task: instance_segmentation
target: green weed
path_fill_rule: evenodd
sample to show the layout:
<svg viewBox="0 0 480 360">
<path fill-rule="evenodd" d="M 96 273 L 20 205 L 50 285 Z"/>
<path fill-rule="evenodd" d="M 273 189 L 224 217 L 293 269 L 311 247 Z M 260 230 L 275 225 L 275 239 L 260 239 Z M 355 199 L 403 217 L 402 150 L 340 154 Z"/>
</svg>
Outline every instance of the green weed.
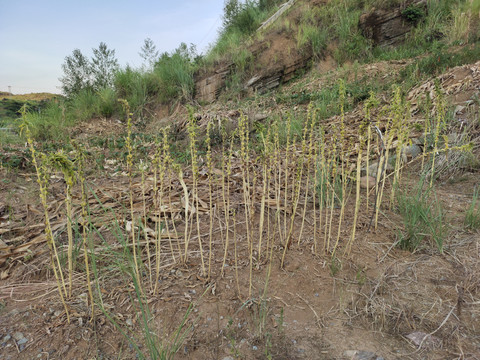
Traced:
<svg viewBox="0 0 480 360">
<path fill-rule="evenodd" d="M 478 206 L 478 200 L 480 193 L 480 187 L 476 187 L 474 190 L 472 201 L 466 212 L 465 217 L 464 223 L 467 228 L 473 230 L 479 229 L 480 227 L 480 206 Z"/>
<path fill-rule="evenodd" d="M 433 193 L 433 188 L 427 187 L 423 178 L 415 185 L 413 189 L 407 189 L 397 193 L 397 209 L 403 220 L 404 230 L 398 233 L 398 245 L 402 248 L 411 251 L 415 251 L 426 241 L 433 240 L 440 252 L 443 252 L 443 246 L 446 236 L 446 226 L 445 222 L 446 218 L 443 209 Z"/>
</svg>

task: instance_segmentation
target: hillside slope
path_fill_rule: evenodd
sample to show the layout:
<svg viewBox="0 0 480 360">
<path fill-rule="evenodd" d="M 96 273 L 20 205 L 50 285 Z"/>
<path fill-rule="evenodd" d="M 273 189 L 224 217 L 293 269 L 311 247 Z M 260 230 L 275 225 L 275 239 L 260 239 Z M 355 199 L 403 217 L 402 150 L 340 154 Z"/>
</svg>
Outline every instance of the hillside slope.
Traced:
<svg viewBox="0 0 480 360">
<path fill-rule="evenodd" d="M 285 38 L 284 34 L 298 34 L 295 21 L 336 1 L 300 1 L 247 48 L 256 55 L 251 67 L 226 73 L 224 90 L 214 92 L 216 101 L 173 106 L 174 111 L 152 111 L 152 120 L 133 115 L 88 119 L 65 129 L 69 139 L 43 140 L 29 136 L 29 121 L 24 121 L 25 144 L 2 145 L 0 179 L 0 358 L 11 359 L 101 359 L 369 359 L 477 359 L 480 352 L 480 251 L 479 242 L 480 220 L 480 53 L 477 40 L 453 45 L 438 44 L 423 53 L 407 42 L 394 49 L 378 49 L 380 55 L 358 61 L 342 60 L 339 38 L 324 47 L 320 56 L 310 53 L 307 67 L 288 81 L 288 65 L 301 51 L 283 59 L 289 45 L 298 49 L 296 36 Z M 244 89 L 244 84 L 255 77 L 258 84 L 280 86 L 265 91 Z"/>
</svg>

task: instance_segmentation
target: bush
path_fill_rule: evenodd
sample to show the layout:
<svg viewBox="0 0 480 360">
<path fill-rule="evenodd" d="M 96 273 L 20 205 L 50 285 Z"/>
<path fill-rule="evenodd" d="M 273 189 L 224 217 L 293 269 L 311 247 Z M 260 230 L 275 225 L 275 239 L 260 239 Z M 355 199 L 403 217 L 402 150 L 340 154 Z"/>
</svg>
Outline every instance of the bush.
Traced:
<svg viewBox="0 0 480 360">
<path fill-rule="evenodd" d="M 426 14 L 423 8 L 423 7 L 416 5 L 411 5 L 407 7 L 402 11 L 402 16 L 408 21 L 415 24 L 417 23 L 426 16 Z"/>
</svg>

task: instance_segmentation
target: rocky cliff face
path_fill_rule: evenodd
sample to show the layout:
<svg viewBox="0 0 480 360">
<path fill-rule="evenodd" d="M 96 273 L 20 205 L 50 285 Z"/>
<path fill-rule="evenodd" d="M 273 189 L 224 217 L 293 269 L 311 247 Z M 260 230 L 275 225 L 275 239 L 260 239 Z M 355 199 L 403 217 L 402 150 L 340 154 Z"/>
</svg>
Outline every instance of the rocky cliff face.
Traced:
<svg viewBox="0 0 480 360">
<path fill-rule="evenodd" d="M 230 74 L 234 67 L 233 62 L 228 64 L 220 67 L 211 73 L 201 74 L 203 75 L 197 74 L 195 85 L 195 99 L 200 102 L 207 103 L 213 102 L 217 99 L 221 92 L 225 87 L 227 76 Z"/>
<path fill-rule="evenodd" d="M 246 93 L 264 93 L 291 79 L 300 71 L 310 66 L 312 58 L 312 51 L 297 48 L 296 32 L 278 27 L 275 31 L 267 32 L 263 40 L 252 45 L 248 49 L 252 55 L 253 61 L 243 86 Z M 414 28 L 416 21 L 415 16 L 408 16 L 406 9 L 412 9 L 412 15 L 419 14 L 414 12 L 426 12 L 427 0 L 409 0 L 401 6 L 388 9 L 374 9 L 362 15 L 359 22 L 359 27 L 366 38 L 372 39 L 376 46 L 396 46 L 404 40 L 406 35 Z M 227 62 L 218 66 L 218 68 L 205 73 L 197 74 L 196 79 L 196 92 L 195 99 L 200 102 L 207 103 L 214 102 L 225 87 L 229 75 L 235 71 L 235 66 L 233 62 Z M 299 22 L 302 15 L 302 8 L 293 6 L 288 15 L 291 22 Z M 321 6 L 325 5 L 325 0 L 312 0 L 309 6 Z"/>
<path fill-rule="evenodd" d="M 369 12 L 362 15 L 359 22 L 359 26 L 363 34 L 367 38 L 372 39 L 375 45 L 386 46 L 394 46 L 399 44 L 404 41 L 406 35 L 412 30 L 416 23 L 415 16 L 408 17 L 405 9 L 417 9 L 420 11 L 426 11 L 426 0 L 414 0 L 401 7 L 386 9 L 373 9 Z M 416 14 L 412 10 L 412 15 Z"/>
</svg>

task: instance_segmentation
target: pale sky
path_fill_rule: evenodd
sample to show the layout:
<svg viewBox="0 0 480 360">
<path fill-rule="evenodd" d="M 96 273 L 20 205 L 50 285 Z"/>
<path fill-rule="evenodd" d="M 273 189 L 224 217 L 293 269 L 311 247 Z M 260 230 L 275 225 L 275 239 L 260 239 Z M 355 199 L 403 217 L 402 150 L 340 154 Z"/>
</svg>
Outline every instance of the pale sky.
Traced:
<svg viewBox="0 0 480 360">
<path fill-rule="evenodd" d="M 131 0 L 0 0 L 0 91 L 8 91 L 8 85 L 14 94 L 37 92 L 61 93 L 59 79 L 62 75 L 61 65 L 67 55 L 71 55 L 74 49 L 79 48 L 84 55 L 91 56 L 93 48 L 97 48 L 100 42 L 105 42 L 110 49 L 115 49 L 120 66 L 130 65 L 134 67 L 141 67 L 142 60 L 138 54 L 146 38 L 151 38 L 160 52 L 171 51 L 178 47 L 181 42 L 196 44 L 198 52 L 204 52 L 210 43 L 214 42 L 222 23 L 224 0 L 177 0 L 173 1 L 159 0 Z"/>
</svg>

